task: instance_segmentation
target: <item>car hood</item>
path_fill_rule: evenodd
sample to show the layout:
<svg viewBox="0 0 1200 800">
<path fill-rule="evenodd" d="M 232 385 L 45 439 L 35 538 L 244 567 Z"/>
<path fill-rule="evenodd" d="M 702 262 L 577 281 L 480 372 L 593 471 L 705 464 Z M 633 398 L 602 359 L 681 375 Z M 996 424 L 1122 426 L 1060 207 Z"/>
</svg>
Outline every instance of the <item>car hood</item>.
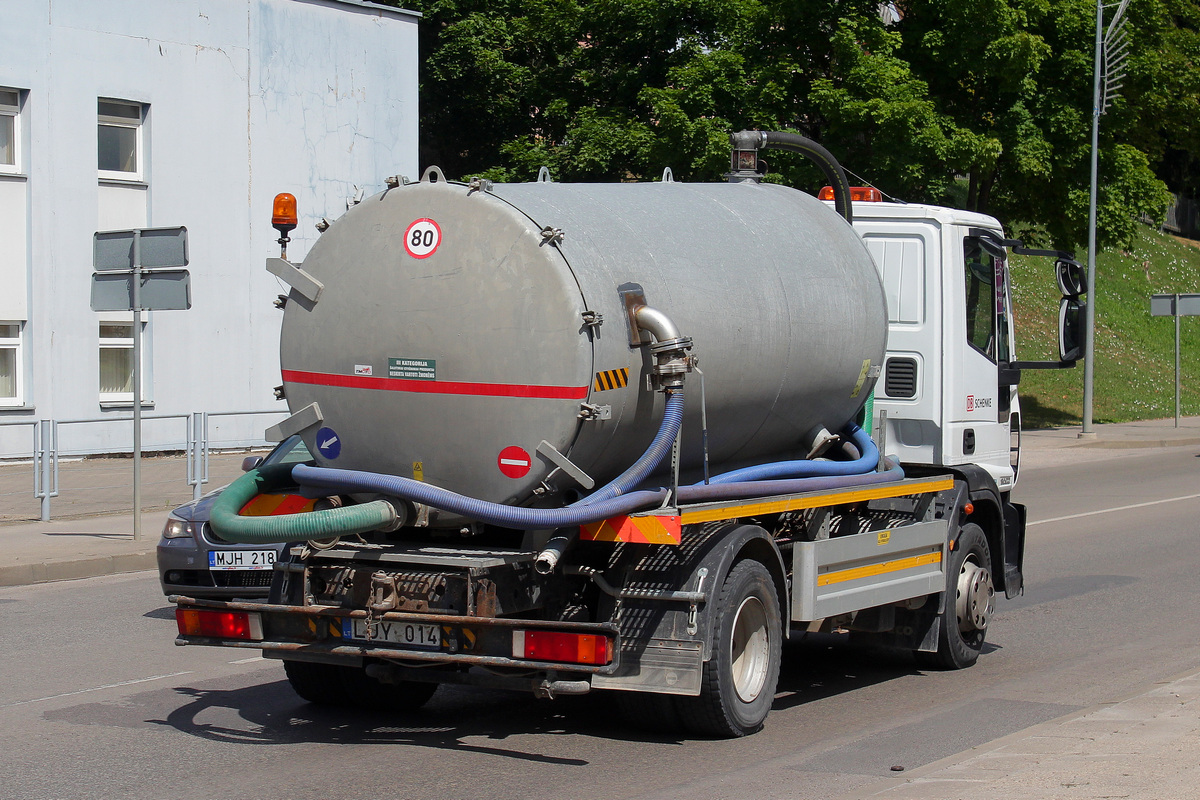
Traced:
<svg viewBox="0 0 1200 800">
<path fill-rule="evenodd" d="M 222 486 L 195 500 L 175 508 L 171 513 L 178 518 L 191 522 L 207 522 L 210 517 L 212 507 L 220 494 L 228 486 Z"/>
</svg>

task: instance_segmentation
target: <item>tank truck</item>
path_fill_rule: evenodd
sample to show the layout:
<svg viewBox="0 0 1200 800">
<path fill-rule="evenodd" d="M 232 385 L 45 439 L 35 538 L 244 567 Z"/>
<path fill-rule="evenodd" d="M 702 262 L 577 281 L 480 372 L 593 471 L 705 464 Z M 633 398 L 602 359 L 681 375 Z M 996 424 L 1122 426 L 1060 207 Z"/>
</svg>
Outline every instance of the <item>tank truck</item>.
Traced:
<svg viewBox="0 0 1200 800">
<path fill-rule="evenodd" d="M 407 710 L 424 705 L 441 683 L 517 688 L 548 698 L 603 690 L 657 726 L 728 738 L 760 730 L 774 699 L 785 637 L 811 632 L 849 633 L 878 645 L 910 651 L 925 668 L 961 669 L 977 661 L 999 594 L 1021 593 L 1026 509 L 1011 498 L 1019 470 L 1020 408 L 1016 389 L 1022 369 L 1071 367 L 1081 351 L 1082 268 L 1066 253 L 1024 250 L 989 216 L 945 208 L 883 201 L 877 190 L 853 188 L 825 148 L 794 134 L 748 131 L 733 135 L 731 171 L 724 184 L 657 183 L 553 183 L 545 171 L 532 183 L 455 182 L 431 166 L 416 182 L 397 177 L 323 230 L 301 264 L 286 260 L 287 233 L 295 226 L 295 197 L 281 196 L 275 220 L 286 254 L 266 266 L 286 284 L 280 346 L 281 388 L 291 414 L 268 437 L 302 436 L 313 462 L 251 470 L 222 493 L 211 514 L 212 531 L 232 543 L 285 542 L 266 604 L 177 597 L 178 644 L 252 648 L 281 661 L 294 691 L 309 702 Z M 1006 255 L 1011 249 L 1054 258 L 1061 291 L 1059 362 L 1017 361 Z M 825 172 L 827 200 L 759 180 L 763 149 L 799 151 Z M 306 513 L 253 517 L 247 507 L 263 492 L 317 500 Z"/>
</svg>

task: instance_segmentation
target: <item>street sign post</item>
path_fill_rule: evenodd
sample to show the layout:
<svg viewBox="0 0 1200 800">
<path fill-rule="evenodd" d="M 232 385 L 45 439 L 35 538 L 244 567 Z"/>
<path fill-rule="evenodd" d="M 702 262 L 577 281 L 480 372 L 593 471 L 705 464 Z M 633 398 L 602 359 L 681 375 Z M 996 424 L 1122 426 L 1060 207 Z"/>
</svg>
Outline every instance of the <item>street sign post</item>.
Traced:
<svg viewBox="0 0 1200 800">
<path fill-rule="evenodd" d="M 91 306 L 94 311 L 133 311 L 133 376 L 134 397 L 133 412 L 133 468 L 134 540 L 141 540 L 141 413 L 142 397 L 141 374 L 141 310 L 185 310 L 190 308 L 190 273 L 184 268 L 189 264 L 187 228 L 182 226 L 170 228 L 152 228 L 99 232 L 94 235 L 93 261 L 94 269 L 91 292 Z"/>
<path fill-rule="evenodd" d="M 1179 427 L 1180 416 L 1181 378 L 1181 363 L 1180 316 L 1200 316 L 1200 294 L 1160 294 L 1151 296 L 1151 316 L 1173 316 L 1175 324 L 1175 427 Z"/>
</svg>

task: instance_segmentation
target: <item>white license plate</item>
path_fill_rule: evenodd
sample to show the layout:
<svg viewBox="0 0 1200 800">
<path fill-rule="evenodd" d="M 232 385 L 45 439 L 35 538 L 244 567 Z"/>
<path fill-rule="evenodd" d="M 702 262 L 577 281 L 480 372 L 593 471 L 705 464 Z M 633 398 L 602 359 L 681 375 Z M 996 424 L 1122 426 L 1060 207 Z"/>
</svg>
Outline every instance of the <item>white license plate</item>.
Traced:
<svg viewBox="0 0 1200 800">
<path fill-rule="evenodd" d="M 209 570 L 260 570 L 271 569 L 276 559 L 276 550 L 210 550 L 209 555 Z"/>
<path fill-rule="evenodd" d="M 367 640 L 397 644 L 416 649 L 441 649 L 441 633 L 439 625 L 419 623 L 379 621 L 372 623 L 369 638 L 366 619 L 343 619 L 342 624 L 343 638 L 362 641 Z"/>
</svg>

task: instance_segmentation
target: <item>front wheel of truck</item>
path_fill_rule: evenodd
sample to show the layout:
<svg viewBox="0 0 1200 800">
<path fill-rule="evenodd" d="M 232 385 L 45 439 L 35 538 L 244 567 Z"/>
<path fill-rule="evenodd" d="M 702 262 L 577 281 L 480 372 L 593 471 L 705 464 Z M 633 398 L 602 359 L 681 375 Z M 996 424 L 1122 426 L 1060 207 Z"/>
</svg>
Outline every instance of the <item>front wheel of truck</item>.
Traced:
<svg viewBox="0 0 1200 800">
<path fill-rule="evenodd" d="M 947 670 L 962 669 L 973 665 L 981 653 L 995 603 L 995 592 L 991 569 L 991 557 L 986 535 L 978 525 L 969 522 L 963 526 L 954 548 L 951 552 L 947 572 L 947 588 L 942 612 L 938 648 L 935 652 L 914 652 L 918 663 L 927 668 Z"/>
<path fill-rule="evenodd" d="M 736 565 L 726 578 L 717 599 L 712 656 L 704 667 L 700 696 L 694 697 L 676 697 L 676 704 L 684 724 L 695 733 L 721 737 L 740 737 L 756 732 L 761 728 L 772 705 L 780 669 L 783 636 L 780 607 L 775 585 L 766 567 L 757 561 L 745 560 Z"/>
</svg>

